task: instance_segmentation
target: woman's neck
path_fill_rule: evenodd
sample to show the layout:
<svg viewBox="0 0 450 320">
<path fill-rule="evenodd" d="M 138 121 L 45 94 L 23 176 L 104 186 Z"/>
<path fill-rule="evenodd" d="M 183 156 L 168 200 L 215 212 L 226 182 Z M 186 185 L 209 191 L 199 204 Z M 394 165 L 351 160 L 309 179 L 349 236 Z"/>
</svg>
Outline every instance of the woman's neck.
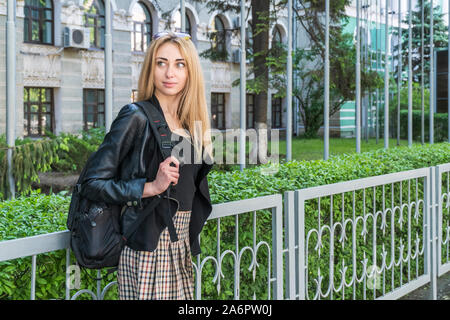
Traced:
<svg viewBox="0 0 450 320">
<path fill-rule="evenodd" d="M 155 95 L 163 111 L 174 117 L 178 116 L 177 115 L 177 111 L 181 96 L 180 95 L 174 96 L 161 95 L 160 93 L 156 92 L 155 91 Z"/>
</svg>

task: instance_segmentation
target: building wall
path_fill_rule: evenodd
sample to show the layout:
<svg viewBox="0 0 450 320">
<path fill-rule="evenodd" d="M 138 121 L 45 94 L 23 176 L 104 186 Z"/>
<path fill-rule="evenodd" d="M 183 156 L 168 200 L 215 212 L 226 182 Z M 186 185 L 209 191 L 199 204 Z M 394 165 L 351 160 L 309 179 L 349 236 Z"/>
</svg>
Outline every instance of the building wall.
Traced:
<svg viewBox="0 0 450 320">
<path fill-rule="evenodd" d="M 23 95 L 24 87 L 33 86 L 54 88 L 54 101 L 55 133 L 66 132 L 78 133 L 83 128 L 83 88 L 104 88 L 104 50 L 66 48 L 62 47 L 63 40 L 62 33 L 65 26 L 83 27 L 83 0 L 68 0 L 54 1 L 55 45 L 42 45 L 23 43 L 24 11 L 24 0 L 17 0 L 16 33 L 16 51 L 17 55 L 16 78 L 17 85 L 16 114 L 16 137 L 23 136 Z M 136 90 L 140 68 L 145 54 L 131 52 L 131 38 L 132 22 L 131 9 L 136 0 L 112 0 L 113 79 L 113 119 L 123 106 L 131 102 L 131 90 Z M 240 102 L 239 87 L 232 87 L 231 83 L 239 77 L 239 64 L 230 62 L 213 62 L 201 59 L 205 79 L 206 97 L 210 109 L 211 92 L 224 92 L 226 96 L 226 128 L 239 128 L 239 106 Z M 193 38 L 199 52 L 209 48 L 210 44 L 207 33 L 215 14 L 208 13 L 208 9 L 196 3 L 186 2 L 186 10 L 190 16 L 194 32 Z M 169 19 L 174 20 L 174 14 L 179 8 L 179 0 L 156 1 L 144 0 L 152 12 L 154 33 L 165 29 Z M 0 50 L 0 73 L 4 76 L 0 77 L 0 134 L 5 132 L 6 98 L 6 81 L 5 50 Z M 0 0 L 0 43 L 2 48 L 6 47 L 6 0 Z M 227 13 L 222 15 L 226 28 L 232 26 L 235 17 Z M 230 56 L 232 51 L 239 49 L 239 39 L 233 37 L 229 42 Z M 281 27 L 287 25 L 287 13 L 283 12 L 279 14 Z M 270 127 L 271 119 L 271 108 L 268 104 L 268 121 Z M 166 20 L 164 13 L 171 12 Z"/>
<path fill-rule="evenodd" d="M 0 50 L 0 74 L 2 75 L 0 78 L 0 133 L 4 133 L 6 128 L 6 19 L 6 0 L 0 0 L 0 48 L 4 48 L 4 50 Z M 17 88 L 21 85 L 23 77 L 23 63 L 19 57 L 19 49 L 16 49 L 16 53 L 18 57 L 16 60 L 16 76 Z M 23 23 L 23 0 L 17 0 L 16 14 L 18 23 Z M 16 115 L 16 132 L 21 133 L 23 127 L 21 114 L 19 110 Z M 20 48 L 20 46 L 23 41 L 23 34 L 22 29 L 16 29 L 16 48 Z M 16 94 L 16 105 L 22 105 L 23 101 L 23 94 Z"/>
</svg>

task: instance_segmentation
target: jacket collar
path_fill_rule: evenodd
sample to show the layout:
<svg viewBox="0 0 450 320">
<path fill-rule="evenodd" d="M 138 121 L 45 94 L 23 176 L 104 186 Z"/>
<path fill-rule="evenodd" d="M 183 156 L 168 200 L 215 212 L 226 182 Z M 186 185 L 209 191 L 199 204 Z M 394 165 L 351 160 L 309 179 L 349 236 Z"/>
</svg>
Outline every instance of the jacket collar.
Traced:
<svg viewBox="0 0 450 320">
<path fill-rule="evenodd" d="M 157 108 L 159 112 L 163 115 L 163 116 L 166 121 L 164 114 L 164 113 L 157 98 L 155 94 L 153 94 L 153 95 L 148 101 Z M 167 121 L 166 122 L 167 124 Z"/>
</svg>

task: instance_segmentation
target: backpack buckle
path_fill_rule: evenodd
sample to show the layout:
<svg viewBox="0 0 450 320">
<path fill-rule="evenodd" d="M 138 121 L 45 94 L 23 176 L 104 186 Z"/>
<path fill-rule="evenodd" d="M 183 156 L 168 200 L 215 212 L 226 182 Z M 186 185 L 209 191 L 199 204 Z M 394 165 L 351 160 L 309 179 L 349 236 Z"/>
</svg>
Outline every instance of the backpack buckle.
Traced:
<svg viewBox="0 0 450 320">
<path fill-rule="evenodd" d="M 168 129 L 169 128 L 166 122 L 158 120 L 154 120 L 154 122 L 156 125 L 158 130 L 160 129 L 158 128 L 165 127 Z"/>
<path fill-rule="evenodd" d="M 172 142 L 170 141 L 162 141 L 162 148 L 167 149 L 171 149 L 172 147 Z"/>
</svg>

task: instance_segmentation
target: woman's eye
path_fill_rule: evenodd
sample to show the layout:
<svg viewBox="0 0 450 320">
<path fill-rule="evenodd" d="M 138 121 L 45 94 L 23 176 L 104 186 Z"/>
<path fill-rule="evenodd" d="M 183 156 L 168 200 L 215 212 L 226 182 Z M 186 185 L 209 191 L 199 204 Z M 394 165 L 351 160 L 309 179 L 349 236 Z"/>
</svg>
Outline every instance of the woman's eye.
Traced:
<svg viewBox="0 0 450 320">
<path fill-rule="evenodd" d="M 158 61 L 157 64 L 158 66 L 162 66 L 166 63 L 162 61 Z"/>
<path fill-rule="evenodd" d="M 178 64 L 178 68 L 179 67 L 181 68 L 185 66 L 185 64 L 181 62 L 179 62 Z"/>
</svg>

